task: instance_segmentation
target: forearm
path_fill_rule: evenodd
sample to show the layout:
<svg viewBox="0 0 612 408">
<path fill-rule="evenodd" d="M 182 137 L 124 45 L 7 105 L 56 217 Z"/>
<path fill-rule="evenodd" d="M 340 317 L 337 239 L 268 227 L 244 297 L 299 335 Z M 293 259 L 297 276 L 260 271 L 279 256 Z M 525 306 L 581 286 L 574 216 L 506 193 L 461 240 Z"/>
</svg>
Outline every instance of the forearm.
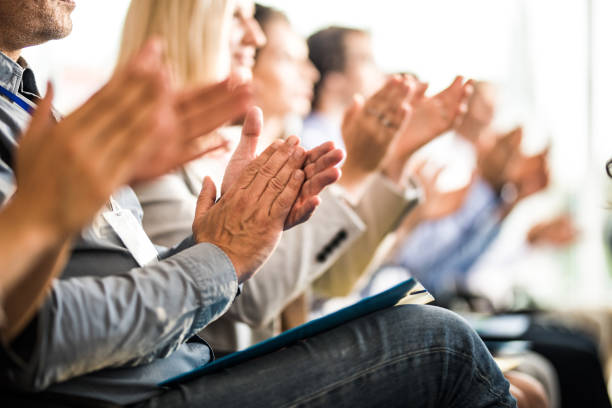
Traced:
<svg viewBox="0 0 612 408">
<path fill-rule="evenodd" d="M 226 311 L 235 297 L 238 279 L 229 260 L 215 245 L 201 244 L 155 265 L 134 269 L 125 274 L 98 278 L 76 278 L 54 282 L 50 298 L 46 301 L 39 315 L 38 337 L 33 351 L 26 362 L 15 357 L 17 370 L 13 376 L 21 386 L 38 389 L 63 380 L 107 367 L 143 364 L 169 355 L 181 344 Z"/>
<path fill-rule="evenodd" d="M 4 301 L 4 309 L 7 317 L 6 324 L 2 329 L 2 339 L 5 344 L 9 343 L 20 333 L 33 317 L 41 305 L 51 286 L 53 279 L 60 273 L 64 266 L 69 254 L 70 242 L 66 240 L 66 242 L 58 243 L 49 249 L 41 256 L 39 260 L 30 267 L 25 279 L 21 279 L 14 289 L 6 293 Z"/>
<path fill-rule="evenodd" d="M 36 312 L 49 288 L 53 279 L 61 270 L 66 260 L 69 244 L 69 236 L 39 222 L 32 221 L 33 213 L 21 205 L 18 200 L 13 200 L 0 212 L 0 231 L 5 232 L 0 237 L 0 245 L 3 249 L 3 255 L 0 260 L 1 279 L 0 284 L 3 294 L 3 306 L 6 316 L 6 321 L 0 332 L 3 342 L 6 343 L 13 339 L 25 326 Z M 10 236 L 5 233 L 10 231 Z"/>
<path fill-rule="evenodd" d="M 248 324 L 253 327 L 261 327 L 270 323 L 290 302 L 309 288 L 313 281 L 322 275 L 365 231 L 365 225 L 352 208 L 331 189 L 322 192 L 320 206 L 308 222 L 285 232 L 278 246 L 269 259 L 258 273 L 244 284 L 243 291 L 223 318 L 227 318 Z M 333 247 L 328 251 L 324 250 L 333 242 Z M 326 254 L 324 258 L 320 256 L 323 250 Z M 339 233 L 343 238 L 337 239 Z"/>
<path fill-rule="evenodd" d="M 27 211 L 21 211 L 15 203 L 11 201 L 0 213 L 0 245 L 3 249 L 3 255 L 0 259 L 0 289 L 6 294 L 11 293 L 28 274 L 34 265 L 40 263 L 41 259 L 56 251 L 63 241 L 62 237 L 56 236 L 50 230 L 29 221 Z"/>
</svg>

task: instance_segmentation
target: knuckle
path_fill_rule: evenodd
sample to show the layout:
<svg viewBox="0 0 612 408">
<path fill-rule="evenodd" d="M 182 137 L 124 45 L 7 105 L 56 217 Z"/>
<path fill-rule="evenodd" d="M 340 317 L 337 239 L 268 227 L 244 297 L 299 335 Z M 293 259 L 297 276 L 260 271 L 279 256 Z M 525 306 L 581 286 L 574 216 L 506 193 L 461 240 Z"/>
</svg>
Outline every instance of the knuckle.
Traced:
<svg viewBox="0 0 612 408">
<path fill-rule="evenodd" d="M 286 209 L 292 206 L 293 202 L 290 198 L 284 195 L 283 196 L 279 196 L 277 200 L 277 205 L 281 208 Z"/>
<path fill-rule="evenodd" d="M 275 177 L 276 173 L 273 168 L 271 164 L 267 164 L 263 166 L 259 169 L 259 174 L 266 178 L 271 179 Z"/>
<path fill-rule="evenodd" d="M 283 190 L 284 186 L 284 184 L 278 177 L 274 177 L 270 179 L 268 186 L 271 190 L 278 192 Z"/>
</svg>

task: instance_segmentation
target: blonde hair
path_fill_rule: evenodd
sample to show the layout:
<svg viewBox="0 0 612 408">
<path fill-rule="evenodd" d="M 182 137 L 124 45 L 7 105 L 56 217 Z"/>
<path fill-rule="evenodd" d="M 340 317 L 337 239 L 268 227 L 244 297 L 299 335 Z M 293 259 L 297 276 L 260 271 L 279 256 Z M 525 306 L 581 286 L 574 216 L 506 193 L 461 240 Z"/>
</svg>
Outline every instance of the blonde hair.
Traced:
<svg viewBox="0 0 612 408">
<path fill-rule="evenodd" d="M 229 33 L 233 9 L 235 0 L 132 0 L 125 20 L 117 66 L 125 65 L 131 56 L 140 49 L 150 37 L 155 36 L 161 40 L 165 48 L 167 63 L 170 69 L 174 86 L 181 87 L 192 84 L 207 84 L 221 80 L 229 74 L 230 66 Z"/>
</svg>

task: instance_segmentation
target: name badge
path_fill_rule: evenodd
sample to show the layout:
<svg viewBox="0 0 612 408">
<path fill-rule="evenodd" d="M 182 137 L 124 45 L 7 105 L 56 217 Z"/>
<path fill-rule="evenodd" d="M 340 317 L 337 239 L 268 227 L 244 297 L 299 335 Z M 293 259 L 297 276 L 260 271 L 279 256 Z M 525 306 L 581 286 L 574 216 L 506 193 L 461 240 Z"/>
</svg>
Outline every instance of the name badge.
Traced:
<svg viewBox="0 0 612 408">
<path fill-rule="evenodd" d="M 104 218 L 113 229 L 120 239 L 130 252 L 134 258 L 141 267 L 151 263 L 157 260 L 158 252 L 140 224 L 132 212 L 126 209 L 119 208 L 115 208 L 116 205 L 113 199 L 113 211 L 107 211 L 102 214 Z"/>
</svg>

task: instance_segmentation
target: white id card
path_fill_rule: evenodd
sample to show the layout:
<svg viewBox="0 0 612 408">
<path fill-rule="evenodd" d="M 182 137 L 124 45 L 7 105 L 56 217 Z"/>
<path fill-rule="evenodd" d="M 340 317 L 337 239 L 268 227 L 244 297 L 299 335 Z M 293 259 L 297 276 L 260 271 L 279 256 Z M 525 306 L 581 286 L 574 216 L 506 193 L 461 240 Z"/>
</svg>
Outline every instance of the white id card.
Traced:
<svg viewBox="0 0 612 408">
<path fill-rule="evenodd" d="M 134 258 L 141 267 L 157 260 L 158 252 L 138 221 L 131 211 L 120 208 L 116 208 L 113 204 L 113 211 L 107 211 L 102 214 L 104 218 L 113 229 L 130 252 Z"/>
</svg>

